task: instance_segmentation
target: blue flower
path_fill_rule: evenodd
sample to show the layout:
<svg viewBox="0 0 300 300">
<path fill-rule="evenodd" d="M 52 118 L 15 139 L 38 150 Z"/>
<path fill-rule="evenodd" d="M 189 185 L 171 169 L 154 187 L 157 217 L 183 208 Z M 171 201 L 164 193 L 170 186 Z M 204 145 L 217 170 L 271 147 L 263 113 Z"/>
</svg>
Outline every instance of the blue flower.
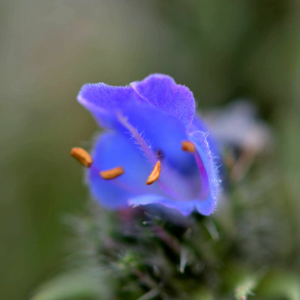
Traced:
<svg viewBox="0 0 300 300">
<path fill-rule="evenodd" d="M 157 203 L 178 210 L 184 215 L 188 215 L 195 210 L 204 215 L 208 215 L 212 213 L 216 205 L 219 181 L 212 151 L 215 147 L 211 138 L 208 134 L 205 126 L 199 117 L 195 115 L 195 101 L 192 93 L 187 87 L 176 84 L 171 77 L 160 74 L 153 74 L 139 82 L 134 82 L 125 87 L 116 87 L 107 85 L 103 83 L 83 85 L 78 97 L 78 101 L 89 110 L 101 127 L 107 130 L 96 140 L 92 155 L 93 162 L 88 170 L 88 178 L 91 194 L 104 206 L 111 209 L 120 209 L 129 206 L 136 206 Z"/>
</svg>

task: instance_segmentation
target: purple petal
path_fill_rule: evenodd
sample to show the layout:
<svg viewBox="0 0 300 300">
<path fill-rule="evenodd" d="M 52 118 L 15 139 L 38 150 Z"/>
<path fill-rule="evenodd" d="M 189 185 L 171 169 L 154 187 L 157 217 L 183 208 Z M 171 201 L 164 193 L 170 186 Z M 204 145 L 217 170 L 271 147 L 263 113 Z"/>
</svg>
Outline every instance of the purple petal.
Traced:
<svg viewBox="0 0 300 300">
<path fill-rule="evenodd" d="M 153 74 L 144 79 L 143 81 L 131 83 L 131 87 L 146 101 L 159 108 L 175 116 L 185 125 L 187 130 L 190 126 L 194 117 L 195 111 L 195 103 L 193 95 L 191 91 L 186 87 L 178 84 L 169 76 L 161 74 Z"/>
<path fill-rule="evenodd" d="M 215 200 L 211 198 L 211 195 L 210 198 L 209 198 L 204 201 L 199 200 L 195 200 L 193 201 L 195 209 L 201 214 L 207 216 L 213 213 L 215 209 L 216 205 L 216 201 Z"/>
<path fill-rule="evenodd" d="M 195 109 L 195 104 L 193 96 L 189 89 L 176 83 L 171 77 L 159 74 L 154 74 L 139 82 L 134 82 L 128 87 L 114 87 L 102 83 L 84 85 L 78 96 L 78 101 L 89 110 L 101 126 L 114 130 L 114 132 L 103 134 L 98 140 L 95 146 L 93 155 L 94 163 L 88 171 L 88 176 L 91 192 L 104 206 L 114 209 L 126 207 L 129 201 L 130 205 L 144 205 L 155 203 L 178 210 L 184 215 L 188 215 L 195 209 L 205 215 L 209 215 L 214 210 L 218 189 L 219 182 L 213 156 L 211 150 L 215 152 L 213 140 L 205 135 L 206 127 L 200 118 L 194 117 Z M 161 181 L 170 189 L 180 196 L 172 200 L 159 187 L 158 183 L 147 186 L 145 182 L 152 169 L 154 163 L 157 158 L 158 154 L 162 163 Z M 198 164 L 200 168 L 201 178 L 193 155 L 182 151 L 180 146 L 182 141 L 189 139 L 195 143 L 198 154 Z M 109 169 L 122 165 L 126 173 L 115 179 L 103 180 L 98 172 Z M 201 182 L 204 193 L 199 193 Z M 149 161 L 149 150 L 153 159 Z"/>
<path fill-rule="evenodd" d="M 85 84 L 80 91 L 77 98 L 80 103 L 88 109 L 102 127 L 113 127 L 116 120 L 116 115 L 117 111 L 122 111 L 131 105 L 137 104 L 143 102 L 143 101 L 136 93 L 131 87 L 118 87 L 112 86 L 102 83 L 96 84 Z"/>
</svg>

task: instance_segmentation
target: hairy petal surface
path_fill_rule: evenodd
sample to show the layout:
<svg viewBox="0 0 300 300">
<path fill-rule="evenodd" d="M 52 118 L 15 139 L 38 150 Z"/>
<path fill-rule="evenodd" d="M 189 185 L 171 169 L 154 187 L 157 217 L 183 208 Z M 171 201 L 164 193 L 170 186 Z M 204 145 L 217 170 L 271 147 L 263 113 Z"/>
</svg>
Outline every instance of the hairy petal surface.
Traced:
<svg viewBox="0 0 300 300">
<path fill-rule="evenodd" d="M 215 139 L 212 135 L 208 134 L 209 130 L 207 126 L 203 121 L 200 115 L 196 113 L 195 115 L 189 131 L 189 132 L 200 131 L 207 133 L 206 139 L 207 141 L 211 152 L 214 154 L 215 158 L 214 160 L 216 164 L 222 167 L 222 161 L 220 152 L 219 148 L 220 149 L 219 145 Z"/>
<path fill-rule="evenodd" d="M 186 129 L 190 128 L 195 112 L 195 103 L 193 95 L 191 91 L 187 87 L 177 84 L 174 79 L 169 76 L 161 74 L 153 74 L 141 81 L 131 83 L 131 86 L 144 100 L 160 109 L 165 111 L 175 116 L 184 124 Z"/>
<path fill-rule="evenodd" d="M 189 134 L 190 139 L 195 145 L 199 155 L 201 159 L 207 174 L 209 189 L 209 195 L 207 199 L 203 200 L 198 200 L 195 202 L 197 210 L 202 214 L 207 215 L 212 213 L 216 205 L 217 196 L 219 191 L 219 187 L 220 181 L 218 177 L 218 167 L 215 165 L 214 156 L 211 151 L 207 139 L 207 134 L 201 131 L 196 131 Z"/>
</svg>

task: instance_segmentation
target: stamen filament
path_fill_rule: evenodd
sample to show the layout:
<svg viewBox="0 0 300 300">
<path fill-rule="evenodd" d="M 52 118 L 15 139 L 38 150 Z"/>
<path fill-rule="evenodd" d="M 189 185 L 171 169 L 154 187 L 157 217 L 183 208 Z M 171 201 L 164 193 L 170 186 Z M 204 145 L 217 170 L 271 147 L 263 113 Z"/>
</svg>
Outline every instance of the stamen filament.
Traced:
<svg viewBox="0 0 300 300">
<path fill-rule="evenodd" d="M 84 166 L 88 168 L 90 167 L 93 162 L 93 160 L 89 153 L 85 151 L 85 150 L 81 148 L 76 147 L 72 149 L 70 153 L 72 157 L 73 157 Z"/>
<path fill-rule="evenodd" d="M 127 118 L 121 115 L 122 114 L 118 112 L 117 115 L 117 117 L 119 121 L 125 128 L 129 130 L 132 135 L 136 140 L 140 146 L 142 150 L 153 165 L 155 165 L 157 160 L 157 159 L 156 155 L 155 155 L 147 144 L 146 142 L 140 134 L 135 127 L 134 127 L 128 122 Z"/>
<path fill-rule="evenodd" d="M 205 200 L 209 197 L 210 191 L 208 176 L 204 165 L 200 156 L 198 152 L 197 151 L 194 155 L 198 166 L 201 178 L 201 190 L 199 196 L 200 200 Z"/>
<path fill-rule="evenodd" d="M 114 168 L 104 171 L 100 171 L 99 173 L 102 178 L 106 180 L 113 179 L 118 177 L 124 173 L 125 172 L 123 168 L 124 167 L 119 166 L 119 167 Z"/>
<path fill-rule="evenodd" d="M 151 185 L 153 183 L 158 180 L 161 172 L 161 162 L 159 161 L 157 161 L 155 165 L 146 182 L 147 185 Z"/>
</svg>

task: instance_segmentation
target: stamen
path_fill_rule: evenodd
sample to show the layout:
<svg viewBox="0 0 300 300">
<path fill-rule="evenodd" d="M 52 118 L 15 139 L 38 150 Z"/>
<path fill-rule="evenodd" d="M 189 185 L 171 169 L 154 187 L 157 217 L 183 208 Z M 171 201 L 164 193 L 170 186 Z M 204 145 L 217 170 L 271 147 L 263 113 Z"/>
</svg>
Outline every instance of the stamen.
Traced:
<svg viewBox="0 0 300 300">
<path fill-rule="evenodd" d="M 84 166 L 89 168 L 94 172 L 100 173 L 100 175 L 103 179 L 110 180 L 108 179 L 113 179 L 121 175 L 125 172 L 123 168 L 121 167 L 114 168 L 106 171 L 99 172 L 99 171 L 93 162 L 93 160 L 91 157 L 84 149 L 80 148 L 73 148 L 70 153 L 70 154 Z M 115 181 L 114 179 L 114 183 L 119 186 L 126 190 L 130 191 L 132 193 L 138 194 L 142 192 L 138 191 L 134 188 L 129 187 L 129 186 L 124 184 L 116 179 Z"/>
<path fill-rule="evenodd" d="M 84 149 L 80 148 L 73 148 L 70 153 L 71 155 L 72 156 L 84 166 L 89 168 L 93 162 L 92 158 Z"/>
<path fill-rule="evenodd" d="M 193 153 L 197 152 L 196 151 L 195 145 L 192 142 L 188 141 L 182 141 L 182 150 L 188 152 Z"/>
<path fill-rule="evenodd" d="M 151 185 L 153 183 L 158 180 L 161 172 L 161 162 L 159 161 L 157 161 L 155 165 L 146 182 L 147 185 Z"/>
<path fill-rule="evenodd" d="M 114 168 L 104 171 L 99 172 L 100 176 L 104 179 L 107 180 L 116 178 L 123 174 L 125 171 L 122 166 L 120 166 L 115 168 Z"/>
</svg>

